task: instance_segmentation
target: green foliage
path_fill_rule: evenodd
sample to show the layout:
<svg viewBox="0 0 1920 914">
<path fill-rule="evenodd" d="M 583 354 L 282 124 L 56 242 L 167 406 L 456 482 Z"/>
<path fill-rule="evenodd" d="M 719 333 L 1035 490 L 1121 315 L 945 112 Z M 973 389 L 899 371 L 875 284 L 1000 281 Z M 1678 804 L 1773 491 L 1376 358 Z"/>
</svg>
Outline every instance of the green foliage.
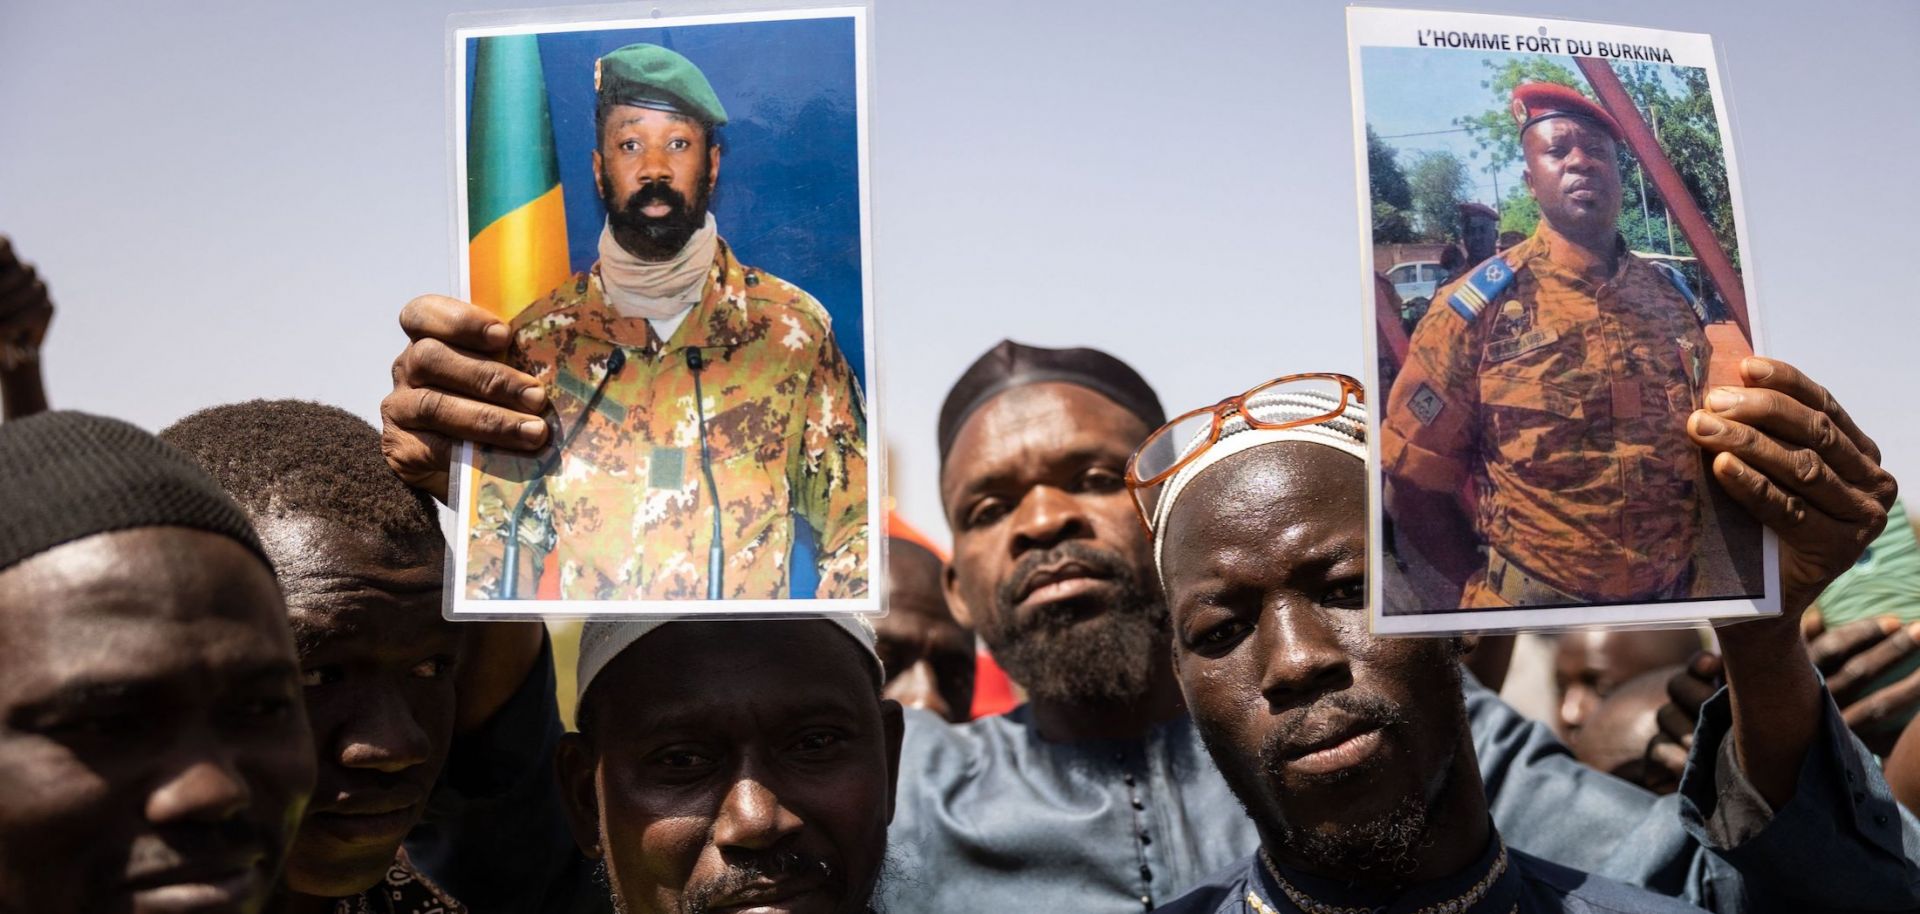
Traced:
<svg viewBox="0 0 1920 914">
<path fill-rule="evenodd" d="M 1519 185 L 1508 192 L 1500 206 L 1500 220 L 1498 228 L 1500 232 L 1514 231 L 1531 236 L 1541 218 L 1538 204 L 1524 185 Z"/>
<path fill-rule="evenodd" d="M 1408 178 L 1412 196 L 1412 206 L 1421 240 L 1438 242 L 1459 240 L 1459 205 L 1465 201 L 1470 185 L 1466 166 L 1452 153 L 1443 150 L 1423 153 L 1415 163 Z"/>
<path fill-rule="evenodd" d="M 1417 240 L 1407 211 L 1384 202 L 1375 202 L 1372 207 L 1372 241 L 1376 244 L 1406 243 Z"/>
<path fill-rule="evenodd" d="M 1415 240 L 1412 218 L 1408 211 L 1412 203 L 1412 195 L 1406 175 L 1397 160 L 1398 151 L 1380 139 L 1369 124 L 1366 133 L 1369 189 L 1373 212 L 1372 225 L 1374 243 L 1403 243 Z"/>
<path fill-rule="evenodd" d="M 1385 203 L 1399 209 L 1405 209 L 1411 206 L 1411 194 L 1407 179 L 1397 160 L 1397 150 L 1380 139 L 1369 124 L 1366 129 L 1368 169 L 1370 198 L 1374 203 Z"/>
</svg>

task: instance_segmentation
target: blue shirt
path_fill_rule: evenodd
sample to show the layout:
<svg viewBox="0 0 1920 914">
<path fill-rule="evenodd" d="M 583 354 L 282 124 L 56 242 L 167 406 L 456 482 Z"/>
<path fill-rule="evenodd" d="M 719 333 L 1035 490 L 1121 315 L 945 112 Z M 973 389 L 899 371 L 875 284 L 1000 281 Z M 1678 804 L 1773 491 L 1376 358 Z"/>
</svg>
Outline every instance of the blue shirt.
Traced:
<svg viewBox="0 0 1920 914">
<path fill-rule="evenodd" d="M 1312 876 L 1277 865 L 1270 868 L 1257 852 L 1213 876 L 1185 895 L 1158 910 L 1167 914 L 1313 914 L 1333 909 L 1398 914 L 1437 909 L 1455 914 L 1699 914 L 1700 909 L 1675 899 L 1574 870 L 1502 846 L 1497 836 L 1476 862 L 1455 876 L 1387 893 Z"/>
</svg>

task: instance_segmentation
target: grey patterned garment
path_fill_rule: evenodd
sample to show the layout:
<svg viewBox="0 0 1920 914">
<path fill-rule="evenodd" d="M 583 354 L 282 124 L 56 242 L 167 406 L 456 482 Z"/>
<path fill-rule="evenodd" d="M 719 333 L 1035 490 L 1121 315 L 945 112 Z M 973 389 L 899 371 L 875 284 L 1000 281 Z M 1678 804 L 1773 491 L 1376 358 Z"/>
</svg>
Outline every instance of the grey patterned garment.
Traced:
<svg viewBox="0 0 1920 914">
<path fill-rule="evenodd" d="M 895 914 L 1049 911 L 1137 914 L 1175 899 L 1217 871 L 1247 859 L 1259 843 L 1253 827 L 1207 756 L 1187 718 L 1156 727 L 1144 740 L 1058 744 L 1040 740 L 1025 709 L 957 726 L 910 711 L 882 910 Z M 1663 798 L 1578 763 L 1544 725 L 1528 720 L 1468 678 L 1467 703 L 1471 730 L 1495 824 L 1510 847 L 1567 867 L 1653 890 L 1717 912 L 1893 911 L 1920 908 L 1920 823 L 1895 803 L 1869 754 L 1846 730 L 1831 701 L 1792 802 L 1770 813 L 1721 747 L 1731 727 L 1725 691 L 1707 704 L 1680 794 Z"/>
</svg>

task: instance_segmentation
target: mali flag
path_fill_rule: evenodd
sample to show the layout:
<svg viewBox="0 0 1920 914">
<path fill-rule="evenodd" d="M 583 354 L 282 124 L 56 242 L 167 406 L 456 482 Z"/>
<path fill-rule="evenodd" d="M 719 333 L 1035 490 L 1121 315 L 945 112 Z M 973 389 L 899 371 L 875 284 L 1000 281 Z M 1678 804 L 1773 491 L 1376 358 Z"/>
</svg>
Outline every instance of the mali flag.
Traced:
<svg viewBox="0 0 1920 914">
<path fill-rule="evenodd" d="M 467 150 L 470 287 L 473 302 L 508 320 L 565 281 L 570 274 L 564 205 L 537 37 L 531 34 L 476 38 Z"/>
</svg>

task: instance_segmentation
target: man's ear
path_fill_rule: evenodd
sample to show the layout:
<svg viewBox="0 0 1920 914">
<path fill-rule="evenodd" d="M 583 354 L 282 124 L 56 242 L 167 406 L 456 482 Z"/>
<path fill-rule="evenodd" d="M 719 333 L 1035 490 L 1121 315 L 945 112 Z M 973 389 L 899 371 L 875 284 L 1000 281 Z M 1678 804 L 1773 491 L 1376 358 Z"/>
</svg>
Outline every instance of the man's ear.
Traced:
<svg viewBox="0 0 1920 914">
<path fill-rule="evenodd" d="M 1530 168 L 1523 168 L 1522 176 L 1523 182 L 1530 195 L 1538 197 L 1535 192 Z"/>
<path fill-rule="evenodd" d="M 888 822 L 891 823 L 897 804 L 897 791 L 901 755 L 904 737 L 904 713 L 901 705 L 893 699 L 880 699 L 880 710 L 888 758 Z"/>
<path fill-rule="evenodd" d="M 942 577 L 943 596 L 950 613 L 959 625 L 972 631 L 976 628 L 972 614 L 958 588 L 957 577 L 953 564 L 949 562 L 943 566 Z"/>
<path fill-rule="evenodd" d="M 566 733 L 556 748 L 556 767 L 561 789 L 562 801 L 572 834 L 581 852 L 591 859 L 601 859 L 604 850 L 600 845 L 600 815 L 597 784 L 597 756 L 587 738 L 579 733 Z"/>
<path fill-rule="evenodd" d="M 722 153 L 722 147 L 716 143 L 709 142 L 708 149 L 708 173 L 707 178 L 710 187 L 718 187 L 718 178 Z"/>
<path fill-rule="evenodd" d="M 602 167 L 602 157 L 598 147 L 592 151 L 591 156 L 593 168 L 593 172 L 596 182 L 598 182 L 603 172 Z"/>
</svg>

